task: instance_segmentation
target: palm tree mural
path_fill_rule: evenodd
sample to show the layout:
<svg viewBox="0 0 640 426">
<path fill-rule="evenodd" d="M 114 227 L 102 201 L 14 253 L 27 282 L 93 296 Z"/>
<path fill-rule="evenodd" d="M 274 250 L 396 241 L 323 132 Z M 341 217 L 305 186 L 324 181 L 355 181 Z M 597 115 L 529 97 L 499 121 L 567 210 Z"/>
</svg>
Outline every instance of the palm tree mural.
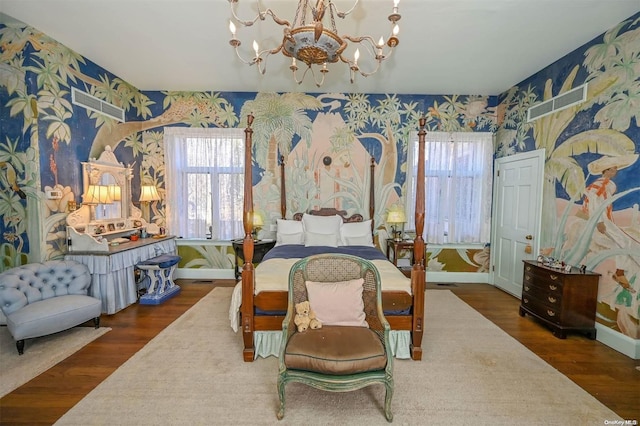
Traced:
<svg viewBox="0 0 640 426">
<path fill-rule="evenodd" d="M 546 156 L 543 190 L 543 224 L 541 238 L 541 247 L 549 247 L 554 245 L 554 236 L 559 230 L 556 209 L 556 182 L 560 184 L 571 200 L 578 200 L 585 190 L 586 180 L 583 169 L 574 157 L 587 153 L 595 153 L 611 156 L 632 154 L 635 150 L 635 143 L 621 131 L 628 129 L 631 117 L 639 115 L 638 108 L 631 107 L 640 97 L 640 87 L 628 67 L 628 63 L 637 63 L 640 58 L 640 50 L 618 48 L 623 43 L 616 36 L 622 27 L 628 23 L 624 22 L 606 33 L 601 44 L 594 45 L 585 54 L 585 66 L 592 72 L 587 79 L 588 87 L 586 102 L 537 119 L 532 126 L 536 149 L 544 148 Z M 577 133 L 558 144 L 559 139 L 564 131 L 574 122 L 578 113 L 595 107 L 598 103 L 604 105 L 595 116 L 600 123 L 600 128 Z M 571 89 L 580 67 L 576 65 L 571 71 L 560 88 L 559 95 Z M 618 36 L 625 39 L 625 44 L 632 38 L 640 47 L 640 28 Z M 546 81 L 543 96 L 543 102 L 553 97 L 552 79 Z"/>
<path fill-rule="evenodd" d="M 255 118 L 253 125 L 254 134 L 253 139 L 254 158 L 257 165 L 264 170 L 275 173 L 277 168 L 278 152 L 286 158 L 291 151 L 294 136 L 297 135 L 309 145 L 312 134 L 312 122 L 307 114 L 307 110 L 319 110 L 322 106 L 321 102 L 315 97 L 301 93 L 287 93 L 283 94 L 267 93 L 258 93 L 254 100 L 245 102 L 241 109 L 241 122 L 246 123 L 246 117 L 251 113 Z"/>
<path fill-rule="evenodd" d="M 252 127 L 254 131 L 252 148 L 255 165 L 264 171 L 256 192 L 256 203 L 264 212 L 269 211 L 271 216 L 279 218 L 279 204 L 278 161 L 279 155 L 288 158 L 292 148 L 293 140 L 296 135 L 309 146 L 312 134 L 312 122 L 307 114 L 309 110 L 314 111 L 322 108 L 322 103 L 315 97 L 301 93 L 288 93 L 284 94 L 266 93 L 258 93 L 254 100 L 245 102 L 241 109 L 241 123 L 246 123 L 247 115 L 252 114 L 255 118 Z M 299 190 L 309 187 L 309 177 L 302 166 L 303 173 L 289 173 L 287 178 L 296 182 L 295 188 Z M 306 200 L 307 196 L 287 196 L 287 211 L 302 211 L 307 205 L 293 205 Z M 294 171 L 299 161 L 295 161 L 287 166 Z M 289 185 L 288 189 L 294 188 L 293 184 Z"/>
</svg>

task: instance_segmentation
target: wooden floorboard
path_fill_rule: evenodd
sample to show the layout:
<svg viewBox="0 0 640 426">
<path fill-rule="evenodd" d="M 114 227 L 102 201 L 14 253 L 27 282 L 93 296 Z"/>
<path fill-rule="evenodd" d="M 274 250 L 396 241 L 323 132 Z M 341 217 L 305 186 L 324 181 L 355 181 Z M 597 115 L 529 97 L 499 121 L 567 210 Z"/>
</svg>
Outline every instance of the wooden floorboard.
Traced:
<svg viewBox="0 0 640 426">
<path fill-rule="evenodd" d="M 102 325 L 112 327 L 110 331 L 65 360 L 11 393 L 0 399 L 0 425 L 51 425 L 161 331 L 217 286 L 233 286 L 234 280 L 218 280 L 211 282 L 180 280 L 181 294 L 157 306 L 133 305 L 114 315 L 102 315 Z M 582 336 L 571 335 L 565 340 L 557 339 L 543 326 L 528 316 L 523 318 L 518 315 L 519 299 L 486 284 L 459 284 L 454 286 L 427 286 L 431 288 L 449 289 L 464 301 L 625 419 L 640 420 L 640 361 L 633 360 L 602 344 Z"/>
<path fill-rule="evenodd" d="M 519 317 L 518 310 L 520 300 L 492 286 L 484 284 L 459 284 L 454 287 L 447 287 L 461 299 L 585 390 L 624 419 L 640 421 L 640 360 L 634 360 L 601 343 L 578 334 L 569 334 L 566 339 L 557 339 L 549 329 L 529 316 Z"/>
</svg>

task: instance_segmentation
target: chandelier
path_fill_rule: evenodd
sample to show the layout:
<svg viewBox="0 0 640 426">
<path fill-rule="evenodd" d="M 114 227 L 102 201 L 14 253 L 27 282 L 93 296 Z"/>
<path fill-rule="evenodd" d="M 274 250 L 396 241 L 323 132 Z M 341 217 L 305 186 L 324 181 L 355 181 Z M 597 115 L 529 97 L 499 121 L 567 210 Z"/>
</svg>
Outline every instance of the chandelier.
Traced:
<svg viewBox="0 0 640 426">
<path fill-rule="evenodd" d="M 261 74 L 265 74 L 267 58 L 273 54 L 281 53 L 291 60 L 290 69 L 297 84 L 301 84 L 307 74 L 311 74 L 317 87 L 321 87 L 328 72 L 327 64 L 341 62 L 346 63 L 350 71 L 350 82 L 353 83 L 357 74 L 367 77 L 377 72 L 382 62 L 388 59 L 399 42 L 398 36 L 399 28 L 397 23 L 401 18 L 398 9 L 399 0 L 393 0 L 393 9 L 388 19 L 391 23 L 391 33 L 386 43 L 382 36 L 377 42 L 370 36 L 339 35 L 336 25 L 336 17 L 343 19 L 356 8 L 358 1 L 346 12 L 340 12 L 331 0 L 299 0 L 293 23 L 281 18 L 271 9 L 261 10 L 258 4 L 258 13 L 252 20 L 242 20 L 237 16 L 236 9 L 239 0 L 229 0 L 233 17 L 229 25 L 232 36 L 230 43 L 241 61 L 249 65 L 255 65 Z M 261 50 L 257 41 L 253 40 L 254 57 L 249 60 L 243 58 L 238 49 L 242 42 L 236 38 L 236 26 L 233 21 L 244 27 L 250 27 L 259 20 L 264 21 L 268 14 L 277 25 L 284 27 L 282 42 L 273 48 Z M 372 57 L 374 64 L 369 71 L 361 69 L 358 63 L 360 56 L 360 47 Z M 350 42 L 357 47 L 352 59 L 346 58 L 343 54 Z M 298 79 L 298 63 L 304 64 L 305 68 L 302 77 Z M 317 76 L 314 67 L 319 71 L 320 77 Z M 315 2 L 315 7 L 309 4 Z"/>
</svg>

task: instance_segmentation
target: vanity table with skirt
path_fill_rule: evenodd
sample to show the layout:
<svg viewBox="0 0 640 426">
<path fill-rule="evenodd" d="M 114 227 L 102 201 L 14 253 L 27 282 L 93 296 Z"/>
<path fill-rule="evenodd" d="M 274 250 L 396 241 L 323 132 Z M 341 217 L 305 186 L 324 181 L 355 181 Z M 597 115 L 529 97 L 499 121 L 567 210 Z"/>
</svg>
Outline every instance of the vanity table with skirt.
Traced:
<svg viewBox="0 0 640 426">
<path fill-rule="evenodd" d="M 159 228 L 154 224 L 147 224 L 143 218 L 141 210 L 132 203 L 131 190 L 132 168 L 119 163 L 111 149 L 108 145 L 99 158 L 82 163 L 83 173 L 83 202 L 80 208 L 67 215 L 67 236 L 68 252 L 65 259 L 78 261 L 88 266 L 92 277 L 90 295 L 102 300 L 102 313 L 113 314 L 137 301 L 137 287 L 134 273 L 136 264 L 162 254 L 176 254 L 176 246 L 174 237 L 164 235 L 138 239 L 134 241 L 128 238 L 133 235 L 139 235 L 142 230 L 151 234 L 159 234 Z M 104 189 L 104 192 L 94 191 L 94 188 Z"/>
<path fill-rule="evenodd" d="M 87 265 L 92 276 L 92 284 L 90 290 L 90 295 L 102 300 L 102 312 L 106 314 L 113 314 L 123 309 L 137 301 L 137 286 L 135 278 L 135 264 L 162 254 L 176 254 L 175 236 L 165 236 L 159 238 L 151 237 L 125 243 L 121 243 L 116 246 L 110 246 L 107 252 L 100 251 L 96 252 L 73 252 L 66 255 L 65 259 L 74 260 Z"/>
</svg>

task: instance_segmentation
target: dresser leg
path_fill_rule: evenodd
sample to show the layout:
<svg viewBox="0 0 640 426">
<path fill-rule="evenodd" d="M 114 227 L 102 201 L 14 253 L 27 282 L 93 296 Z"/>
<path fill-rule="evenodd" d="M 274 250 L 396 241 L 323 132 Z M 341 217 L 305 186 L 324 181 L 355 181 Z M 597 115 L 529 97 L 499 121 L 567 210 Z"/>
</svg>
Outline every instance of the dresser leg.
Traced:
<svg viewBox="0 0 640 426">
<path fill-rule="evenodd" d="M 526 316 L 525 315 L 525 311 L 521 306 L 519 309 L 519 315 L 522 317 Z"/>
</svg>

